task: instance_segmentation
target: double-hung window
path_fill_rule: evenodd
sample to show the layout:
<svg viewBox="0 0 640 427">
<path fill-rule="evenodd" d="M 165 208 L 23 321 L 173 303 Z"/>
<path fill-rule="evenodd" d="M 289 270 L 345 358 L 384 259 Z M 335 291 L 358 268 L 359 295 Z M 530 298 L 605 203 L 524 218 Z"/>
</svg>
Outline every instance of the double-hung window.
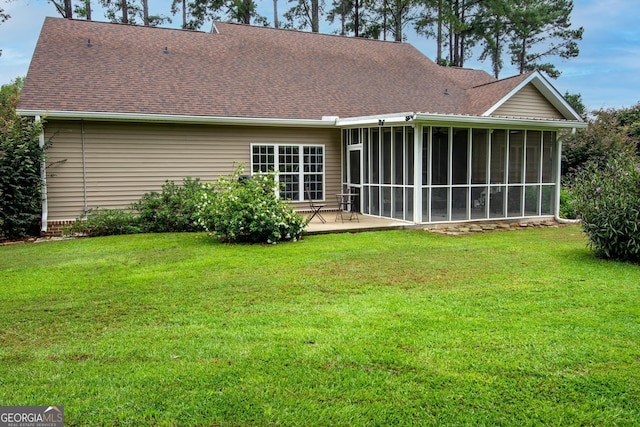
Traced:
<svg viewBox="0 0 640 427">
<path fill-rule="evenodd" d="M 324 200 L 324 145 L 308 145 L 252 144 L 252 172 L 256 174 L 276 171 L 279 182 L 279 194 L 282 199 L 298 202 L 307 200 L 307 189 L 313 200 Z"/>
</svg>

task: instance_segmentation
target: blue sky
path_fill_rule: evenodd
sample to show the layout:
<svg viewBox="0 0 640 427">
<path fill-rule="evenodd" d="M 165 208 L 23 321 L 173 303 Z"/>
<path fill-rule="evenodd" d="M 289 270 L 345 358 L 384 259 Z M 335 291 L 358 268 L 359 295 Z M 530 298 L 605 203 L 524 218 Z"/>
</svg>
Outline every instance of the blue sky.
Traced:
<svg viewBox="0 0 640 427">
<path fill-rule="evenodd" d="M 580 93 L 588 109 L 631 107 L 640 101 L 640 27 L 636 22 L 640 14 L 640 0 L 575 0 L 572 21 L 575 27 L 583 26 L 585 30 L 578 57 L 567 61 L 555 60 L 555 64 L 562 72 L 562 76 L 551 83 L 561 92 Z M 26 75 L 31 57 L 45 16 L 58 16 L 54 6 L 44 0 L 0 0 L 0 6 L 12 17 L 0 25 L 0 47 L 3 51 L 0 61 L 0 84 L 8 83 L 16 77 Z M 408 31 L 408 41 L 430 58 L 435 58 L 435 42 Z M 151 12 L 168 14 L 169 0 L 149 0 Z M 260 5 L 261 13 L 273 22 L 273 2 L 269 0 L 256 0 Z M 490 63 L 477 61 L 474 57 L 466 63 L 467 67 L 484 69 L 490 73 Z M 505 67 L 500 77 L 507 77 L 517 73 L 513 67 Z M 289 6 L 286 1 L 279 0 L 279 15 Z M 93 19 L 104 20 L 101 14 L 96 11 Z M 179 25 L 180 18 L 176 18 L 173 26 Z"/>
</svg>

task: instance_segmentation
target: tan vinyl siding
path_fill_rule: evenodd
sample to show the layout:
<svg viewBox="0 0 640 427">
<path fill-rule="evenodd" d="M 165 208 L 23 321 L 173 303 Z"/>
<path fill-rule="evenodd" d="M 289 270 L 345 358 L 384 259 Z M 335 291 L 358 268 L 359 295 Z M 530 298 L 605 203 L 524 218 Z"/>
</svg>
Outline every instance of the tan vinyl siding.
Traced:
<svg viewBox="0 0 640 427">
<path fill-rule="evenodd" d="M 63 220 L 74 219 L 83 214 L 83 182 L 81 126 L 80 122 L 59 122 L 47 121 L 45 125 L 45 140 L 52 144 L 47 151 L 47 194 L 49 214 L 49 220 Z"/>
<path fill-rule="evenodd" d="M 338 129 L 322 129 L 158 124 L 102 122 L 85 122 L 84 127 L 87 203 L 89 208 L 122 208 L 137 200 L 146 192 L 159 190 L 166 179 L 181 182 L 184 177 L 197 177 L 205 181 L 212 181 L 233 171 L 235 162 L 244 162 L 246 173 L 250 173 L 251 143 L 295 144 L 317 144 L 325 146 L 325 182 L 327 195 L 339 192 L 340 184 L 340 134 Z M 50 169 L 48 180 L 49 196 L 49 220 L 70 220 L 83 213 L 83 195 L 81 123 L 56 121 L 47 124 L 47 135 L 52 136 L 56 132 L 49 155 L 49 161 L 67 158 L 66 162 Z"/>
<path fill-rule="evenodd" d="M 528 84 L 515 94 L 508 100 L 491 114 L 492 116 L 511 117 L 545 119 L 566 119 L 538 90 L 533 84 Z"/>
</svg>

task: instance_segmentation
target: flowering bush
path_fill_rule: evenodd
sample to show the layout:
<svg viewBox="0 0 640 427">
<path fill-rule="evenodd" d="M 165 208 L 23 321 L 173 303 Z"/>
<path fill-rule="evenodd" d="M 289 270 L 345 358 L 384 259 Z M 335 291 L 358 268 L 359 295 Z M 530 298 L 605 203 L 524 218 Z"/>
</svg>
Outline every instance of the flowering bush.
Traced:
<svg viewBox="0 0 640 427">
<path fill-rule="evenodd" d="M 231 176 L 219 178 L 214 185 L 215 192 L 202 192 L 198 206 L 199 222 L 204 228 L 224 241 L 231 242 L 271 243 L 290 240 L 295 241 L 299 239 L 308 222 L 291 207 L 279 199 L 276 193 L 277 187 L 277 181 L 274 173 L 260 174 L 247 179 L 242 177 L 243 168 L 239 167 Z"/>
<path fill-rule="evenodd" d="M 606 258 L 624 261 L 640 262 L 640 161 L 635 156 L 620 155 L 612 158 L 604 168 L 598 167 L 596 163 L 590 163 L 580 170 L 573 176 L 570 184 L 572 193 L 575 199 L 574 206 L 576 212 L 582 220 L 582 226 L 590 241 L 590 245 L 597 255 Z"/>
</svg>

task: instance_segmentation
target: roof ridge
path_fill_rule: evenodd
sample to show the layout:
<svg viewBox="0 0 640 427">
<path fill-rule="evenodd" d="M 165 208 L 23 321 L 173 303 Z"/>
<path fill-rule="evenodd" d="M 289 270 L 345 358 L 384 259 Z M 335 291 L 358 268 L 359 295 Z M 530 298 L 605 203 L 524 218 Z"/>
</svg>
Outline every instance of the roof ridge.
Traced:
<svg viewBox="0 0 640 427">
<path fill-rule="evenodd" d="M 108 26 L 119 26 L 123 28 L 139 28 L 161 30 L 175 31 L 189 33 L 211 34 L 215 34 L 215 32 L 190 29 L 154 26 L 147 26 L 136 24 L 127 24 L 119 22 L 112 22 L 92 20 L 91 21 L 83 19 L 71 18 L 67 18 L 47 16 L 44 20 L 54 20 L 59 21 L 83 23 L 95 25 L 96 24 Z"/>
<path fill-rule="evenodd" d="M 237 22 L 219 21 L 213 21 L 218 24 L 234 26 L 264 30 L 271 30 L 292 33 L 305 34 L 319 36 L 325 36 L 342 39 L 359 40 L 369 42 L 377 42 L 389 44 L 409 45 L 412 46 L 412 44 L 404 41 L 386 40 L 377 39 L 344 35 L 333 33 L 327 33 L 307 31 L 293 28 L 277 28 L 269 26 L 264 26 L 241 23 Z"/>
<path fill-rule="evenodd" d="M 519 74 L 490 82 L 481 84 L 470 88 L 468 89 L 473 89 L 495 84 L 504 82 L 511 79 L 520 78 L 533 74 L 535 72 L 529 72 L 527 73 Z"/>
</svg>

